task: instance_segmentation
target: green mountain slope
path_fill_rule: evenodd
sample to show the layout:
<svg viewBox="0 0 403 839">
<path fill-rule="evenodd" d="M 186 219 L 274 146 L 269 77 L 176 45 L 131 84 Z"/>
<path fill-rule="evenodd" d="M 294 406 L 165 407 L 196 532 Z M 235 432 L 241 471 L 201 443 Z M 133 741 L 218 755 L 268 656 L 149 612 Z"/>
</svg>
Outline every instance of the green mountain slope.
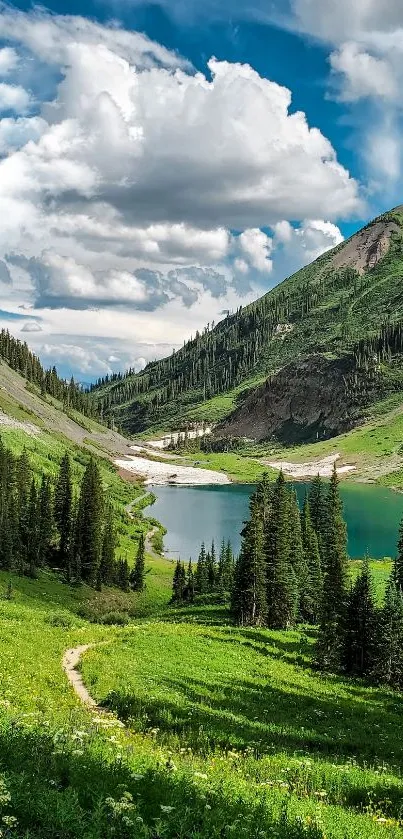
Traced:
<svg viewBox="0 0 403 839">
<path fill-rule="evenodd" d="M 336 377 L 341 383 L 346 374 L 351 380 L 350 385 L 355 391 L 350 408 L 358 416 L 360 405 L 384 396 L 400 387 L 400 373 L 396 369 L 356 376 L 357 364 L 368 368 L 372 352 L 369 340 L 377 337 L 383 323 L 399 324 L 403 316 L 403 296 L 400 289 L 403 272 L 403 207 L 398 207 L 375 220 L 350 239 L 301 270 L 257 301 L 196 336 L 170 357 L 148 365 L 142 373 L 115 377 L 100 382 L 93 392 L 104 417 L 112 415 L 128 431 L 137 432 L 166 423 L 176 424 L 194 419 L 223 420 L 239 405 L 244 405 L 253 390 L 274 377 L 290 363 L 294 364 L 294 376 L 298 379 L 298 362 L 312 357 L 342 362 Z M 344 419 L 329 423 L 324 431 L 325 436 L 345 429 Z M 381 337 L 380 359 L 388 356 L 386 367 L 398 348 L 396 340 L 391 352 L 383 353 L 384 341 Z M 275 428 L 261 426 L 256 436 L 262 438 L 276 432 Z M 242 434 L 248 434 L 248 422 L 242 424 Z"/>
</svg>

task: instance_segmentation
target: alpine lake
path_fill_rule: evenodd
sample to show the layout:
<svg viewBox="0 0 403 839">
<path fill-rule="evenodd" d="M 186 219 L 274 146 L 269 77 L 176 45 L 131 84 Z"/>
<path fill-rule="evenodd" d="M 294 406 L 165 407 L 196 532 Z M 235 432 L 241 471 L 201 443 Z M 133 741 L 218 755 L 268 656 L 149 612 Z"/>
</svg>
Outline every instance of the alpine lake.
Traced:
<svg viewBox="0 0 403 839">
<path fill-rule="evenodd" d="M 241 539 L 240 534 L 244 522 L 248 517 L 249 499 L 255 488 L 250 484 L 231 484 L 206 486 L 159 486 L 151 488 L 156 497 L 151 513 L 168 529 L 164 541 L 165 556 L 177 559 L 185 560 L 197 558 L 202 541 L 209 545 L 213 538 L 218 549 L 223 539 L 230 540 L 235 554 L 239 551 Z M 348 552 L 351 559 L 362 558 L 367 552 L 374 560 L 395 556 L 400 521 L 403 515 L 403 494 L 376 485 L 345 482 L 340 487 L 348 533 Z M 297 481 L 294 485 L 301 507 L 311 484 Z"/>
</svg>

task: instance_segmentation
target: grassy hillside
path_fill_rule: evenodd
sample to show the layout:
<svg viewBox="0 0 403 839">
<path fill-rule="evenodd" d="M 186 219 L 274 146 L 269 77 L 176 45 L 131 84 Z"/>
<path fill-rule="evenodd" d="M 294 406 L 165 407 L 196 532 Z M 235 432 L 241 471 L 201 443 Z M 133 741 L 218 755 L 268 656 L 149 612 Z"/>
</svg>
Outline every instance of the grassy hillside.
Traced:
<svg viewBox="0 0 403 839">
<path fill-rule="evenodd" d="M 311 631 L 284 633 L 228 627 L 224 611 L 210 608 L 167 612 L 164 621 L 139 623 L 123 629 L 89 623 L 78 614 L 83 600 L 97 596 L 87 588 L 70 589 L 44 574 L 37 582 L 13 577 L 12 600 L 5 599 L 8 576 L 0 573 L 0 822 L 6 839 L 158 839 L 218 839 L 222 837 L 297 839 L 396 839 L 401 836 L 402 752 L 396 733 L 401 726 L 401 703 L 398 694 L 333 677 L 320 678 L 311 668 Z M 82 668 L 85 683 L 100 700 L 117 708 L 118 716 L 105 717 L 96 710 L 83 708 L 68 685 L 60 663 L 65 648 L 91 643 L 100 644 L 85 655 Z M 377 564 L 380 590 L 386 569 Z M 129 733 L 121 727 L 118 715 L 129 723 Z M 153 608 L 164 616 L 156 599 Z"/>
<path fill-rule="evenodd" d="M 324 255 L 252 304 L 195 337 L 169 358 L 149 364 L 141 374 L 114 377 L 101 383 L 94 394 L 105 415 L 114 416 L 126 429 L 137 432 L 160 425 L 162 420 L 169 425 L 192 420 L 222 421 L 257 386 L 291 362 L 318 354 L 328 359 L 353 359 L 357 343 L 376 334 L 382 322 L 400 323 L 403 316 L 401 289 L 403 242 L 403 215 L 400 207 L 368 225 L 352 239 Z M 403 388 L 403 379 L 399 365 L 389 372 L 390 358 L 376 381 L 375 396 Z M 357 397 L 357 405 L 366 402 L 365 376 Z"/>
</svg>

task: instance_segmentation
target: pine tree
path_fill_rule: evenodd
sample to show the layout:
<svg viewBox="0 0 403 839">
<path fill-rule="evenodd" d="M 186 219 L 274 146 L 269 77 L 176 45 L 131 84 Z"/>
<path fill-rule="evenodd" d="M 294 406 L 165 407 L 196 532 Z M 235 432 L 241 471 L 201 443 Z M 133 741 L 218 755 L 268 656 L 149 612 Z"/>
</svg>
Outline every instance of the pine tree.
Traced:
<svg viewBox="0 0 403 839">
<path fill-rule="evenodd" d="M 294 489 L 290 496 L 289 522 L 290 530 L 289 559 L 295 575 L 298 595 L 297 615 L 300 620 L 306 620 L 306 605 L 305 598 L 309 583 L 309 571 L 306 556 L 303 545 L 300 512 L 296 494 Z"/>
<path fill-rule="evenodd" d="M 82 578 L 91 585 L 96 585 L 99 578 L 99 569 L 101 562 L 102 538 L 102 523 L 104 508 L 104 501 L 101 477 L 98 467 L 92 457 L 86 469 L 82 481 L 78 509 L 75 552 L 80 555 Z"/>
<path fill-rule="evenodd" d="M 401 519 L 399 530 L 398 546 L 398 551 L 397 556 L 394 563 L 394 576 L 397 588 L 403 591 L 403 518 Z"/>
<path fill-rule="evenodd" d="M 54 499 L 54 517 L 59 536 L 59 559 L 61 567 L 66 570 L 68 580 L 70 571 L 69 570 L 71 563 L 73 531 L 74 527 L 73 504 L 73 490 L 70 457 L 66 452 L 62 459 L 56 484 Z"/>
<path fill-rule="evenodd" d="M 323 579 L 317 535 L 312 525 L 310 513 L 310 506 L 307 498 L 305 498 L 301 518 L 301 525 L 303 546 L 308 569 L 308 580 L 304 590 L 301 592 L 301 610 L 302 618 L 309 623 L 315 624 L 319 621 L 320 608 L 322 600 L 323 586 Z"/>
<path fill-rule="evenodd" d="M 98 586 L 100 584 L 111 585 L 113 581 L 115 565 L 116 533 L 114 524 L 113 507 L 109 503 L 106 507 L 102 544 Z"/>
<path fill-rule="evenodd" d="M 208 576 L 207 561 L 205 547 L 203 542 L 201 548 L 199 555 L 195 575 L 195 590 L 197 594 L 203 594 L 207 593 L 208 589 Z"/>
<path fill-rule="evenodd" d="M 142 532 L 140 535 L 135 564 L 130 575 L 130 585 L 133 591 L 142 592 L 145 587 L 145 542 L 144 535 Z"/>
<path fill-rule="evenodd" d="M 270 628 L 285 629 L 295 623 L 298 601 L 298 592 L 296 576 L 290 558 L 290 496 L 286 486 L 284 475 L 280 472 L 274 488 L 270 517 L 267 522 L 265 530 L 265 537 L 267 588 L 267 621 Z"/>
<path fill-rule="evenodd" d="M 25 447 L 21 455 L 17 460 L 16 467 L 16 510 L 19 521 L 18 546 L 18 557 L 17 570 L 20 574 L 24 572 L 25 566 L 29 560 L 27 554 L 28 548 L 29 510 L 29 504 L 32 476 L 32 472 L 27 452 Z"/>
<path fill-rule="evenodd" d="M 192 561 L 190 558 L 188 566 L 186 580 L 186 598 L 189 603 L 193 603 L 195 594 L 195 585 L 194 574 L 192 565 Z"/>
<path fill-rule="evenodd" d="M 130 571 L 128 563 L 127 558 L 121 558 L 118 560 L 117 571 L 117 585 L 125 592 L 130 592 Z"/>
<path fill-rule="evenodd" d="M 349 585 L 347 549 L 347 532 L 342 510 L 342 504 L 339 493 L 339 483 L 335 464 L 326 501 L 326 534 L 325 555 L 325 568 L 320 619 L 320 627 L 317 644 L 317 657 L 318 663 L 322 668 L 336 670 L 340 668 L 343 652 L 345 627 Z"/>
<path fill-rule="evenodd" d="M 38 562 L 38 548 L 39 544 L 37 498 L 37 493 L 34 479 L 32 479 L 28 505 L 27 522 L 27 539 L 25 555 L 29 574 L 33 579 L 37 576 Z"/>
<path fill-rule="evenodd" d="M 393 574 L 386 589 L 384 606 L 381 611 L 378 633 L 374 668 L 373 674 L 377 681 L 383 682 L 390 686 L 401 690 L 403 686 L 403 596 L 401 590 L 397 588 Z"/>
<path fill-rule="evenodd" d="M 231 544 L 228 540 L 227 544 L 223 539 L 221 547 L 218 567 L 217 584 L 218 588 L 221 593 L 228 592 L 232 590 L 234 578 L 234 559 Z"/>
<path fill-rule="evenodd" d="M 49 479 L 43 475 L 38 498 L 38 508 L 37 512 L 38 526 L 38 564 L 42 567 L 48 565 L 50 561 L 52 547 L 53 533 L 53 525 L 52 496 L 51 486 Z"/>
<path fill-rule="evenodd" d="M 231 611 L 235 621 L 241 625 L 263 625 L 265 620 L 267 608 L 263 522 L 259 513 L 258 505 L 252 496 L 251 503 L 251 518 L 244 528 L 241 548 L 235 571 L 235 576 L 231 602 Z"/>
<path fill-rule="evenodd" d="M 211 593 L 214 591 L 216 582 L 217 574 L 217 569 L 215 548 L 214 539 L 211 546 L 211 550 L 207 554 L 206 559 L 207 577 L 207 581 L 208 589 Z"/>
<path fill-rule="evenodd" d="M 186 583 L 186 574 L 184 566 L 179 558 L 175 568 L 173 580 L 172 598 L 172 602 L 179 603 L 183 602 Z"/>
<path fill-rule="evenodd" d="M 374 666 L 376 646 L 377 618 L 377 613 L 368 557 L 366 557 L 360 573 L 351 589 L 348 601 L 343 661 L 345 672 L 364 677 L 372 672 Z"/>
<path fill-rule="evenodd" d="M 322 479 L 319 474 L 312 481 L 308 497 L 309 508 L 312 526 L 316 534 L 322 563 L 323 565 L 326 537 L 326 501 L 324 495 L 324 489 Z"/>
</svg>

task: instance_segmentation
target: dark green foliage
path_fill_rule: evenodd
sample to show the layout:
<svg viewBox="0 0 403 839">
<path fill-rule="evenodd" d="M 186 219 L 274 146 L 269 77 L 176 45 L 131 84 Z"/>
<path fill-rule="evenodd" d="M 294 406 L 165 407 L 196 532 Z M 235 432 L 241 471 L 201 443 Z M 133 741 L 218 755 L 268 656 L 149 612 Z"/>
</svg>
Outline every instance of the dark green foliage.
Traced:
<svg viewBox="0 0 403 839">
<path fill-rule="evenodd" d="M 234 558 L 231 544 L 228 540 L 227 545 L 223 540 L 221 547 L 218 566 L 218 575 L 217 582 L 218 588 L 222 593 L 231 591 L 233 586 L 234 576 Z"/>
<path fill-rule="evenodd" d="M 133 591 L 142 592 L 145 587 L 145 543 L 144 534 L 141 532 L 138 546 L 135 564 L 130 575 L 130 585 Z"/>
<path fill-rule="evenodd" d="M 322 481 L 319 474 L 313 479 L 308 496 L 309 509 L 312 526 L 316 534 L 320 554 L 323 559 L 325 549 L 325 544 L 326 538 L 325 534 L 326 526 L 326 503 L 324 495 L 324 489 Z"/>
<path fill-rule="evenodd" d="M 30 576 L 34 578 L 37 574 L 39 555 L 38 549 L 39 545 L 39 536 L 37 512 L 38 507 L 36 486 L 33 478 L 31 485 L 26 526 L 26 550 L 25 554 Z"/>
<path fill-rule="evenodd" d="M 116 544 L 113 507 L 104 503 L 104 496 L 99 469 L 92 459 L 88 464 L 81 483 L 80 496 L 76 504 L 73 500 L 73 493 L 70 461 L 67 454 L 63 456 L 54 488 L 48 477 L 42 476 L 39 487 L 34 479 L 26 451 L 16 458 L 4 445 L 0 437 L 0 568 L 35 577 L 39 568 L 55 566 L 62 569 L 68 581 L 79 582 L 83 579 L 93 586 L 101 587 L 102 583 L 113 584 L 119 576 L 114 557 Z"/>
<path fill-rule="evenodd" d="M 403 689 L 403 598 L 401 589 L 397 587 L 393 575 L 387 587 L 384 605 L 380 617 L 373 673 L 376 679 L 398 689 Z"/>
<path fill-rule="evenodd" d="M 174 603 L 179 603 L 183 602 L 186 585 L 186 573 L 185 568 L 182 562 L 178 559 L 175 569 L 173 578 L 172 601 Z"/>
<path fill-rule="evenodd" d="M 190 558 L 188 566 L 186 581 L 186 590 L 185 588 L 186 596 L 186 600 L 190 603 L 194 603 L 195 593 L 195 582 L 193 569 L 192 565 L 192 561 Z"/>
<path fill-rule="evenodd" d="M 399 528 L 399 533 L 397 549 L 398 549 L 397 556 L 395 560 L 394 567 L 394 576 L 397 588 L 403 591 L 403 518 Z"/>
<path fill-rule="evenodd" d="M 323 578 L 321 566 L 321 561 L 317 535 L 312 524 L 308 499 L 305 500 L 301 516 L 301 525 L 303 546 L 308 570 L 308 580 L 305 588 L 300 594 L 300 610 L 302 619 L 310 623 L 316 624 L 319 618 L 319 614 L 322 597 L 323 585 Z"/>
<path fill-rule="evenodd" d="M 41 567 L 49 565 L 51 561 L 51 554 L 53 543 L 54 533 L 54 529 L 52 489 L 49 479 L 43 475 L 40 487 L 38 499 L 37 519 L 38 521 L 38 565 Z"/>
<path fill-rule="evenodd" d="M 289 527 L 290 528 L 289 559 L 292 568 L 294 572 L 297 586 L 297 618 L 301 620 L 307 620 L 309 606 L 306 601 L 306 596 L 309 586 L 309 571 L 307 557 L 303 543 L 300 513 L 296 492 L 292 490 L 290 498 Z"/>
<path fill-rule="evenodd" d="M 127 558 L 120 558 L 117 563 L 116 578 L 116 585 L 120 588 L 125 592 L 130 592 L 130 571 L 128 563 Z"/>
<path fill-rule="evenodd" d="M 267 586 L 267 623 L 271 628 L 282 629 L 292 626 L 296 618 L 298 603 L 298 587 L 296 575 L 291 559 L 291 523 L 290 519 L 291 503 L 290 493 L 286 485 L 284 475 L 280 472 L 273 491 L 271 510 L 265 529 L 265 542 Z"/>
<path fill-rule="evenodd" d="M 235 569 L 234 585 L 231 604 L 231 611 L 234 618 L 239 625 L 262 625 L 265 621 L 267 610 L 265 561 L 263 524 L 259 513 L 258 506 L 252 496 L 251 503 L 251 516 L 243 531 L 243 538 L 239 557 Z"/>
<path fill-rule="evenodd" d="M 325 538 L 324 545 L 325 553 L 324 568 L 323 593 L 320 618 L 320 627 L 317 646 L 317 654 L 318 664 L 325 669 L 339 669 L 342 660 L 349 585 L 346 525 L 343 518 L 342 504 L 339 493 L 339 483 L 335 464 L 326 501 Z"/>
<path fill-rule="evenodd" d="M 210 551 L 207 553 L 206 560 L 207 575 L 208 585 L 208 589 L 210 592 L 214 591 L 217 579 L 217 572 L 218 572 L 216 559 L 215 546 L 213 540 Z"/>
<path fill-rule="evenodd" d="M 72 544 L 74 524 L 73 519 L 73 489 L 70 458 L 66 451 L 61 461 L 60 468 L 55 490 L 54 505 L 54 517 L 59 536 L 59 561 L 62 568 L 66 571 L 68 579 L 70 578 L 71 568 L 71 564 Z"/>
<path fill-rule="evenodd" d="M 102 545 L 100 566 L 99 573 L 99 580 L 101 584 L 111 585 L 114 580 L 115 562 L 116 536 L 114 521 L 113 509 L 111 504 L 107 504 L 106 506 Z"/>
<path fill-rule="evenodd" d="M 100 472 L 95 460 L 91 458 L 87 466 L 82 480 L 78 507 L 77 522 L 74 551 L 80 557 L 81 573 L 82 579 L 91 585 L 95 585 L 99 578 L 99 570 L 101 563 L 102 539 L 102 530 L 104 510 L 104 496 Z"/>
<path fill-rule="evenodd" d="M 348 602 L 344 643 L 343 667 L 347 673 L 359 676 L 368 676 L 374 669 L 377 636 L 377 613 L 372 581 L 369 568 L 369 562 L 367 557 L 360 573 L 351 589 Z"/>
<path fill-rule="evenodd" d="M 195 590 L 197 594 L 206 594 L 208 591 L 208 587 L 209 583 L 208 576 L 207 559 L 204 542 L 203 543 L 199 554 L 195 576 Z"/>
</svg>

